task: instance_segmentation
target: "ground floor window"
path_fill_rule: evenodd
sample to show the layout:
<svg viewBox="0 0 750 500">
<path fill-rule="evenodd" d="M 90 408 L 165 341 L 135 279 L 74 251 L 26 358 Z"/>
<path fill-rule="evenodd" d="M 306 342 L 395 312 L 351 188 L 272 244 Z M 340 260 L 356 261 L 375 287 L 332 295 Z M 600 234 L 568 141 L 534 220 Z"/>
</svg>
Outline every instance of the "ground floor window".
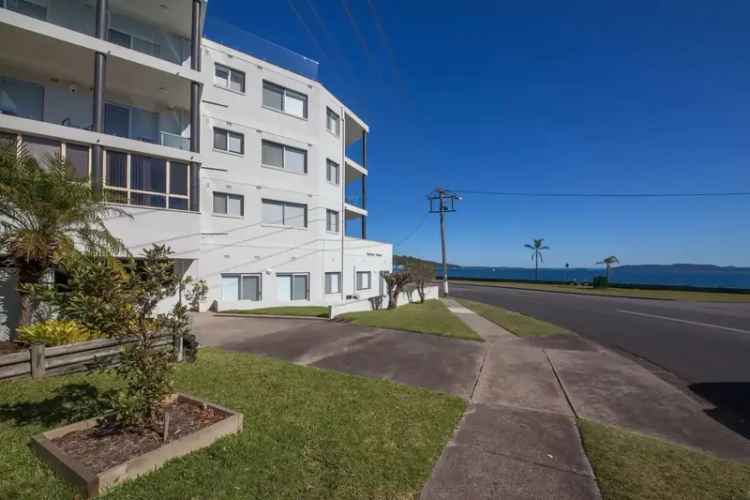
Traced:
<svg viewBox="0 0 750 500">
<path fill-rule="evenodd" d="M 260 274 L 221 274 L 222 300 L 229 301 L 247 300 L 252 301 L 262 301 L 262 278 Z"/>
<path fill-rule="evenodd" d="M 329 272 L 325 274 L 325 294 L 337 294 L 341 292 L 341 272 Z"/>
<path fill-rule="evenodd" d="M 286 273 L 284 274 L 277 274 L 277 298 L 281 301 L 288 301 L 309 300 L 309 273 Z"/>
<path fill-rule="evenodd" d="M 367 290 L 371 288 L 371 272 L 367 271 L 368 272 L 360 272 L 362 271 L 356 273 L 356 282 L 357 290 Z"/>
</svg>

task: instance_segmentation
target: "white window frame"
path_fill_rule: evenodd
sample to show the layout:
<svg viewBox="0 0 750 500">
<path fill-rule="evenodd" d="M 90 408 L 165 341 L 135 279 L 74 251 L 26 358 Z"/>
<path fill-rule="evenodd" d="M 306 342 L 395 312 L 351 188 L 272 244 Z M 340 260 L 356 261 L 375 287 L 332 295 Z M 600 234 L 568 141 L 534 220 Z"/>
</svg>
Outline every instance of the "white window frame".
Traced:
<svg viewBox="0 0 750 500">
<path fill-rule="evenodd" d="M 340 294 L 342 286 L 341 276 L 341 272 L 326 272 L 324 276 L 324 288 L 325 294 L 329 295 L 336 294 Z M 329 282 L 328 277 L 334 275 L 338 277 L 337 285 L 339 286 L 335 290 L 331 287 L 329 287 Z"/>
<path fill-rule="evenodd" d="M 268 222 L 262 221 L 263 226 L 274 226 L 291 228 L 296 229 L 307 229 L 309 222 L 308 206 L 307 204 L 278 200 L 267 198 L 263 198 L 261 201 L 261 215 L 263 210 L 263 205 L 268 202 L 282 205 L 282 223 L 274 222 Z M 295 226 L 286 224 L 286 206 L 291 205 L 302 207 L 304 207 L 305 218 L 304 222 L 304 226 Z M 262 220 L 262 214 L 260 219 Z"/>
<path fill-rule="evenodd" d="M 291 146 L 271 140 L 262 139 L 261 150 L 261 166 L 272 169 L 279 170 L 298 175 L 307 175 L 309 171 L 309 157 L 307 149 Z M 280 167 L 273 165 L 263 163 L 263 144 L 266 143 L 282 147 L 282 166 Z M 286 166 L 286 157 L 288 148 L 304 152 L 304 172 L 302 173 L 289 171 Z"/>
<path fill-rule="evenodd" d="M 288 299 L 289 302 L 308 301 L 310 300 L 310 273 L 300 272 L 279 272 L 281 273 L 276 273 L 276 277 L 291 277 L 290 297 Z M 294 293 L 294 288 L 295 278 L 300 276 L 304 276 L 306 278 L 306 282 L 305 299 L 293 299 Z"/>
<path fill-rule="evenodd" d="M 341 169 L 340 164 L 330 159 L 326 159 L 326 179 L 329 184 L 336 186 L 340 186 L 340 175 Z M 329 172 L 332 166 L 335 166 L 336 175 L 334 180 L 332 181 L 330 178 Z"/>
<path fill-rule="evenodd" d="M 223 280 L 226 278 L 238 278 L 238 289 L 237 287 L 238 294 L 236 299 L 228 299 L 223 296 L 223 286 L 222 287 L 222 300 L 225 301 L 250 302 L 262 302 L 263 298 L 263 277 L 262 273 L 222 273 L 220 276 L 220 281 L 223 285 Z M 242 289 L 243 277 L 258 277 L 258 299 L 243 299 Z"/>
<path fill-rule="evenodd" d="M 341 123 L 341 119 L 338 113 L 334 112 L 330 107 L 326 107 L 326 127 L 327 131 L 336 137 L 340 137 Z M 335 131 L 330 129 L 328 126 L 330 121 L 328 120 L 330 115 L 336 116 L 336 124 Z"/>
<path fill-rule="evenodd" d="M 238 70 L 220 63 L 215 63 L 214 72 L 214 83 L 216 87 L 230 91 L 238 94 L 245 95 L 247 86 L 247 76 L 244 71 Z M 243 79 L 242 88 L 241 92 L 237 90 L 231 88 L 232 74 L 241 74 Z M 217 79 L 216 74 L 216 70 L 220 68 L 228 72 L 227 84 L 226 86 L 222 84 L 220 80 Z"/>
<path fill-rule="evenodd" d="M 370 290 L 372 287 L 372 275 L 371 271 L 357 271 L 355 277 L 355 286 L 357 291 Z M 367 275 L 367 286 L 360 287 L 360 276 L 364 276 Z"/>
<path fill-rule="evenodd" d="M 244 218 L 244 212 L 245 204 L 244 195 L 234 193 L 230 193 L 221 191 L 213 191 L 211 200 L 212 204 L 212 214 L 225 217 L 240 218 Z M 229 212 L 229 198 L 231 197 L 239 198 L 241 203 L 241 210 L 239 215 L 231 214 Z M 216 211 L 215 203 L 215 199 L 216 195 L 221 195 L 225 197 L 225 200 L 227 212 L 223 213 Z"/>
<path fill-rule="evenodd" d="M 266 85 L 272 86 L 282 90 L 282 95 L 281 110 L 267 105 L 262 101 L 262 107 L 269 110 L 282 113 L 299 119 L 306 120 L 308 119 L 309 111 L 309 97 L 308 95 L 293 89 L 289 89 L 283 86 L 270 81 L 271 80 L 263 80 L 261 91 L 265 89 Z M 303 117 L 289 112 L 284 109 L 285 105 L 285 100 L 287 92 L 291 92 L 300 95 L 304 97 L 303 112 Z"/>
<path fill-rule="evenodd" d="M 183 212 L 190 212 L 191 185 L 190 176 L 190 162 L 174 160 L 174 163 L 185 165 L 187 169 L 186 186 L 187 195 L 174 193 L 171 193 L 171 165 L 173 160 L 158 158 L 164 160 L 166 165 L 166 188 L 164 193 L 160 192 L 148 191 L 131 188 L 131 160 L 133 155 L 148 157 L 152 156 L 138 153 L 132 153 L 112 148 L 105 148 L 103 152 L 102 179 L 105 196 L 107 191 L 113 191 L 123 193 L 127 201 L 123 202 L 114 201 L 108 202 L 113 204 L 133 206 L 143 206 L 151 209 L 170 210 L 177 210 Z M 126 155 L 126 187 L 108 185 L 107 182 L 109 164 L 108 159 L 110 152 Z M 131 194 L 140 194 L 166 197 L 166 207 L 160 207 L 149 205 L 140 205 L 131 202 Z M 178 198 L 186 200 L 188 209 L 174 208 L 170 208 L 170 198 Z"/>
<path fill-rule="evenodd" d="M 214 151 L 220 152 L 237 156 L 244 156 L 245 152 L 245 136 L 243 133 L 220 127 L 215 127 L 215 125 L 212 129 L 212 145 Z M 227 136 L 227 149 L 221 149 L 216 146 L 215 136 L 217 130 L 221 131 L 226 132 Z M 241 137 L 241 146 L 242 152 L 236 152 L 229 149 L 229 135 L 235 135 Z"/>
<path fill-rule="evenodd" d="M 337 211 L 329 209 L 326 209 L 326 232 L 334 234 L 339 234 L 341 225 L 340 218 L 340 213 Z M 330 219 L 330 215 L 334 214 L 336 223 L 334 229 L 330 229 L 329 225 Z"/>
</svg>

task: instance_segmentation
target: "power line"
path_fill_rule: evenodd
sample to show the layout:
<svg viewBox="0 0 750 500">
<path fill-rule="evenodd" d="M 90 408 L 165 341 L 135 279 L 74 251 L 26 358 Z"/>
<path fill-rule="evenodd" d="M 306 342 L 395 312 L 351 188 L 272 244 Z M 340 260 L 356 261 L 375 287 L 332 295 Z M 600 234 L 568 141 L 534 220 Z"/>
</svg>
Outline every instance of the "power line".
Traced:
<svg viewBox="0 0 750 500">
<path fill-rule="evenodd" d="M 417 225 L 414 230 L 410 232 L 407 236 L 398 242 L 394 244 L 394 248 L 399 247 L 404 244 L 412 238 L 420 230 L 427 220 L 431 212 L 426 212 L 423 217 Z"/>
<path fill-rule="evenodd" d="M 455 192 L 463 194 L 471 194 L 495 196 L 540 198 L 544 197 L 555 198 L 680 198 L 703 197 L 739 197 L 750 196 L 750 191 L 724 192 L 700 192 L 678 193 L 574 193 L 566 193 L 552 192 L 548 193 L 536 192 L 513 192 L 493 191 L 471 190 L 454 190 Z"/>
</svg>

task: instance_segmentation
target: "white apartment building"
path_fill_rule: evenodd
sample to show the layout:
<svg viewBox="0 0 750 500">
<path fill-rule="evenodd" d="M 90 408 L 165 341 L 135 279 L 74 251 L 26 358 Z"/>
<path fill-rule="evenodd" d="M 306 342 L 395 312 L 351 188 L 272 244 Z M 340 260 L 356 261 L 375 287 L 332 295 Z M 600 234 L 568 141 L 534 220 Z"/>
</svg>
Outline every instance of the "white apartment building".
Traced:
<svg viewBox="0 0 750 500">
<path fill-rule="evenodd" d="M 155 243 L 169 245 L 184 272 L 209 283 L 209 299 L 205 307 L 244 309 L 285 305 L 328 305 L 383 294 L 382 273 L 392 270 L 392 245 L 367 240 L 368 126 L 318 81 L 202 37 L 207 1 L 201 0 L 0 0 L 0 139 L 21 143 L 37 158 L 60 154 L 107 196 L 108 201 L 126 209 L 132 216 L 109 219 L 110 230 L 124 241 L 134 255 Z M 14 301 L 5 297 L 6 312 Z"/>
</svg>

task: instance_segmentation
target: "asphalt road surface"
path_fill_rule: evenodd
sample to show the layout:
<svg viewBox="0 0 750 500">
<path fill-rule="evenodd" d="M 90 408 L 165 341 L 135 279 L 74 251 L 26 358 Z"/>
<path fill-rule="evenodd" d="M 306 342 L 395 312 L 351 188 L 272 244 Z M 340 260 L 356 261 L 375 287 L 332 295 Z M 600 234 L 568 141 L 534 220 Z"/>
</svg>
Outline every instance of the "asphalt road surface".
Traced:
<svg viewBox="0 0 750 500">
<path fill-rule="evenodd" d="M 450 295 L 500 306 L 563 326 L 605 346 L 645 360 L 675 376 L 693 391 L 718 406 L 731 408 L 737 413 L 750 418 L 750 304 L 722 303 L 703 303 L 617 298 L 518 290 L 496 287 L 451 284 Z"/>
</svg>

